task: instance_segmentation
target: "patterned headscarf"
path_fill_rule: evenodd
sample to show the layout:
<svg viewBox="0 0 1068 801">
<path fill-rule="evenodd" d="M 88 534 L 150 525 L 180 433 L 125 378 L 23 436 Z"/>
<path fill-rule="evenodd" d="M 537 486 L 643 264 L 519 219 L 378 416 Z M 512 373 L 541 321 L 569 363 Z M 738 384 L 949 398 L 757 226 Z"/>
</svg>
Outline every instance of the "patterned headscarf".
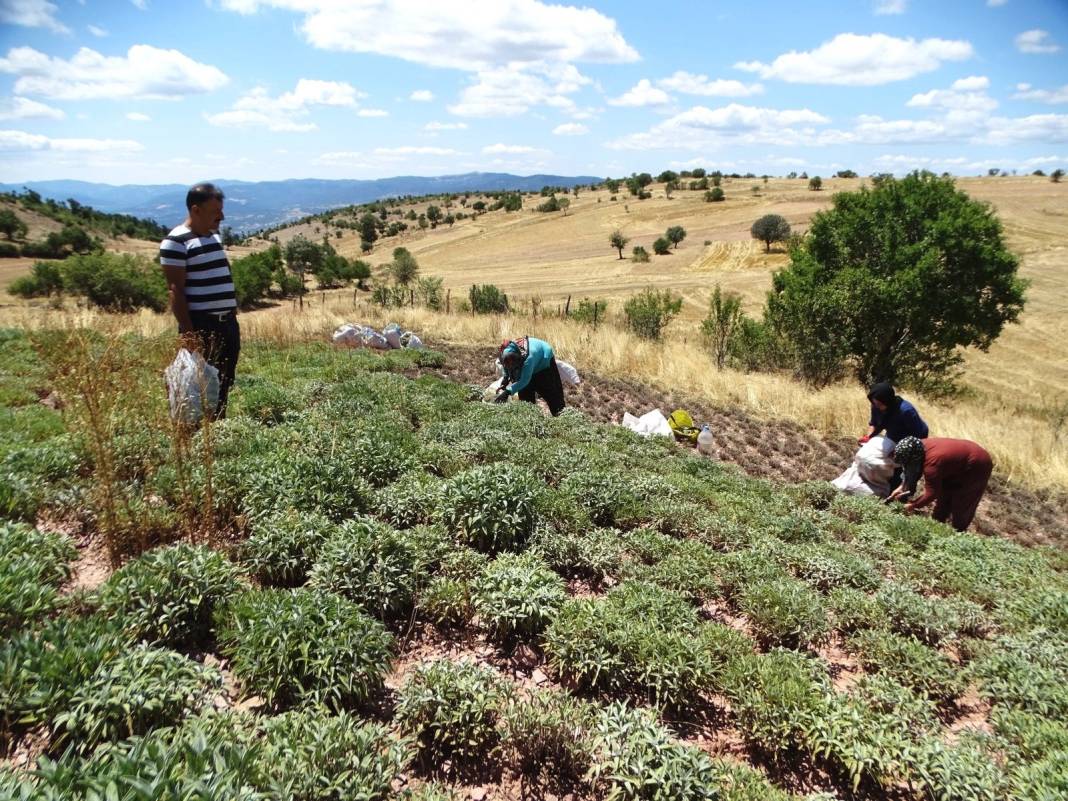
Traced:
<svg viewBox="0 0 1068 801">
<path fill-rule="evenodd" d="M 923 441 L 913 436 L 907 436 L 896 444 L 893 455 L 893 462 L 903 467 L 904 473 L 903 483 L 913 493 L 923 470 L 926 449 Z"/>
</svg>

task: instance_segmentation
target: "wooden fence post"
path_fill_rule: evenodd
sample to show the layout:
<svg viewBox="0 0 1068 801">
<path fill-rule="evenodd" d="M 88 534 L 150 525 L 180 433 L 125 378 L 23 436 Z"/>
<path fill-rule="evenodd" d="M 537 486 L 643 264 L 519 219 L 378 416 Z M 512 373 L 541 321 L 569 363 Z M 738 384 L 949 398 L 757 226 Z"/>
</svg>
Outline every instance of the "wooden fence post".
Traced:
<svg viewBox="0 0 1068 801">
<path fill-rule="evenodd" d="M 567 317 L 569 316 L 569 311 L 571 300 L 571 296 L 569 293 L 566 303 L 564 312 L 564 316 Z"/>
<path fill-rule="evenodd" d="M 446 300 L 446 314 L 449 314 L 451 311 L 451 288 L 447 289 Z"/>
</svg>

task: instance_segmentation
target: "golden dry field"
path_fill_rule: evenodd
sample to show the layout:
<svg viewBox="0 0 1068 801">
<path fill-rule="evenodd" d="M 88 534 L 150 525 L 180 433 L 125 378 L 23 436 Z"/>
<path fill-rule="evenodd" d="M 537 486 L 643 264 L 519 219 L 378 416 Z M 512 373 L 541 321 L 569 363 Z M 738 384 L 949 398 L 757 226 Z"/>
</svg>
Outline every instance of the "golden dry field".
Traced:
<svg viewBox="0 0 1068 801">
<path fill-rule="evenodd" d="M 387 263 L 393 247 L 404 245 L 418 258 L 422 274 L 441 276 L 454 304 L 451 316 L 418 310 L 382 312 L 348 290 L 313 295 L 300 320 L 289 302 L 243 316 L 246 335 L 281 339 L 326 337 L 337 323 L 355 319 L 378 324 L 395 317 L 432 339 L 459 344 L 496 342 L 507 335 L 529 333 L 544 337 L 580 369 L 693 393 L 713 404 L 738 407 L 765 419 L 791 419 L 821 435 L 859 434 L 865 427 L 867 406 L 860 386 L 844 383 L 816 391 L 785 376 L 717 371 L 702 347 L 697 328 L 715 284 L 742 295 L 748 313 L 758 314 L 773 270 L 786 264 L 786 254 L 750 240 L 749 225 L 762 214 L 780 213 L 801 231 L 815 211 L 829 206 L 834 192 L 859 188 L 863 179 L 827 179 L 821 192 L 810 192 L 804 180 L 724 179 L 725 203 L 705 203 L 702 192 L 676 191 L 668 200 L 661 185 L 653 185 L 653 198 L 640 202 L 621 193 L 614 202 L 606 190 L 581 192 L 565 213 L 542 214 L 531 210 L 542 199 L 527 197 L 521 213 L 494 212 L 429 231 L 412 230 L 383 243 L 367 258 L 374 266 Z M 963 396 L 943 402 L 912 395 L 936 434 L 976 439 L 994 454 L 999 475 L 1032 487 L 1068 489 L 1068 188 L 1037 177 L 961 178 L 957 184 L 973 197 L 992 203 L 1004 225 L 1009 247 L 1020 257 L 1021 275 L 1032 282 L 1021 324 L 1009 327 L 989 352 L 968 354 Z M 608 299 L 610 318 L 618 314 L 626 297 L 646 286 L 671 289 L 684 297 L 682 317 L 669 327 L 663 344 L 643 343 L 613 325 L 594 330 L 545 314 L 584 297 Z M 102 320 L 96 313 L 51 310 L 43 303 L 28 305 L 5 296 L 0 302 L 0 324 L 33 326 Z M 455 314 L 455 306 L 474 282 L 498 284 L 525 313 L 502 318 Z M 682 225 L 688 234 L 677 250 L 643 265 L 620 259 L 607 240 L 618 227 L 630 240 L 625 253 L 639 243 L 651 252 L 653 241 L 670 225 Z M 121 322 L 123 327 L 157 332 L 171 325 L 167 317 L 144 313 Z M 359 256 L 359 235 L 349 229 L 330 242 L 345 256 Z M 319 239 L 330 227 L 312 223 L 278 232 L 282 243 L 300 232 Z M 531 299 L 540 300 L 542 316 L 530 318 Z"/>
</svg>

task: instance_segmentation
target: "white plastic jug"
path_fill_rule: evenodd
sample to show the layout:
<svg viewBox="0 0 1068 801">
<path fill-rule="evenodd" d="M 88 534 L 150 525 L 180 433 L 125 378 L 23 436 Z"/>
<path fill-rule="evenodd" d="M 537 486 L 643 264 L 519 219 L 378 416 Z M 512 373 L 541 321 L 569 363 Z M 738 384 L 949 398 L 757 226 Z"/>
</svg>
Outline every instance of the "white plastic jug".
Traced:
<svg viewBox="0 0 1068 801">
<path fill-rule="evenodd" d="M 697 438 L 697 447 L 700 452 L 705 455 L 714 455 L 714 439 L 712 433 L 708 424 L 704 424 Z"/>
</svg>

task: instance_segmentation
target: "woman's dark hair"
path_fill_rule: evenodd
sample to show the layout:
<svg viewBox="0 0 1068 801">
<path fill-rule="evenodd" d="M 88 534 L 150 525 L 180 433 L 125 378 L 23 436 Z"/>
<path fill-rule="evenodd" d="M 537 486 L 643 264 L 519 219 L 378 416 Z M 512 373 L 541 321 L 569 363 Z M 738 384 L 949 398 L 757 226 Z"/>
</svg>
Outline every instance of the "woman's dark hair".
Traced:
<svg viewBox="0 0 1068 801">
<path fill-rule="evenodd" d="M 878 400 L 889 408 L 893 409 L 900 405 L 900 399 L 895 393 L 891 384 L 887 382 L 881 382 L 872 386 L 867 396 L 869 400 Z"/>
<path fill-rule="evenodd" d="M 224 200 L 224 193 L 212 183 L 204 183 L 195 185 L 187 192 L 186 201 L 187 211 L 195 205 L 199 205 L 210 199 Z"/>
</svg>

